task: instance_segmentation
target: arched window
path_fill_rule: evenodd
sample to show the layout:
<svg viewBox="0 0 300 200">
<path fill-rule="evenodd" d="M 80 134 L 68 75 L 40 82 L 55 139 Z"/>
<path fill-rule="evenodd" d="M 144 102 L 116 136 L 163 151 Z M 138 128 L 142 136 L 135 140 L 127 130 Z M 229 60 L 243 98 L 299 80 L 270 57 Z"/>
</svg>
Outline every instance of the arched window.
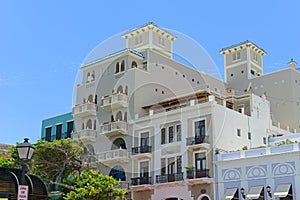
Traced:
<svg viewBox="0 0 300 200">
<path fill-rule="evenodd" d="M 117 93 L 123 93 L 123 87 L 120 85 L 117 89 Z"/>
<path fill-rule="evenodd" d="M 126 61 L 122 60 L 121 65 L 121 71 L 120 69 L 121 72 L 125 71 L 125 62 Z"/>
<path fill-rule="evenodd" d="M 116 116 L 116 120 L 118 121 L 122 121 L 122 112 L 120 111 L 119 110 Z"/>
<path fill-rule="evenodd" d="M 112 168 L 109 174 L 109 176 L 111 176 L 115 179 L 119 181 L 126 181 L 126 178 L 124 169 L 120 166 L 114 166 L 116 167 Z"/>
<path fill-rule="evenodd" d="M 87 74 L 87 77 L 86 82 L 90 82 L 91 80 L 91 76 L 89 71 Z"/>
<path fill-rule="evenodd" d="M 86 128 L 91 130 L 92 128 L 92 120 L 90 119 L 87 121 Z"/>
<path fill-rule="evenodd" d="M 125 112 L 124 117 L 124 121 L 127 121 L 127 112 Z"/>
<path fill-rule="evenodd" d="M 136 61 L 132 61 L 131 68 L 137 68 L 137 64 Z"/>
<path fill-rule="evenodd" d="M 126 145 L 125 141 L 121 138 L 116 138 L 118 139 L 114 140 L 113 145 L 112 144 L 111 150 L 120 149 L 127 149 L 126 146 Z"/>
<path fill-rule="evenodd" d="M 94 81 L 95 79 L 95 72 L 93 70 L 91 76 L 91 81 Z"/>
<path fill-rule="evenodd" d="M 112 114 L 111 116 L 111 122 L 115 121 L 114 120 L 114 116 Z"/>
<path fill-rule="evenodd" d="M 94 120 L 94 130 L 96 130 L 97 126 L 97 122 L 98 121 Z"/>
<path fill-rule="evenodd" d="M 89 95 L 88 97 L 88 101 L 89 103 L 93 102 L 93 95 Z"/>
<path fill-rule="evenodd" d="M 120 71 L 119 66 L 119 62 L 117 62 L 116 65 L 116 69 L 115 73 L 119 73 Z"/>
<path fill-rule="evenodd" d="M 95 95 L 95 100 L 94 101 L 96 105 L 97 103 L 97 95 Z"/>
<path fill-rule="evenodd" d="M 85 97 L 84 99 L 83 97 L 83 103 L 87 102 L 86 101 Z"/>
<path fill-rule="evenodd" d="M 125 94 L 128 95 L 128 86 L 126 84 L 125 90 Z"/>
<path fill-rule="evenodd" d="M 83 122 L 82 124 L 82 130 L 86 129 L 85 128 L 85 126 Z"/>
</svg>

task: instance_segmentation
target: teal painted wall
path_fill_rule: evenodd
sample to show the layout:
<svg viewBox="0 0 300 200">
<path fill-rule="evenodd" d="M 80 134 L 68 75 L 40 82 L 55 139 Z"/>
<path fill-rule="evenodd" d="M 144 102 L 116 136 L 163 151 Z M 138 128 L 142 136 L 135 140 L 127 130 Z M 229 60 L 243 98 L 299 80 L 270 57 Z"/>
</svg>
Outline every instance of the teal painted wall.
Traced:
<svg viewBox="0 0 300 200">
<path fill-rule="evenodd" d="M 74 119 L 71 111 L 70 113 L 66 113 L 52 117 L 42 120 L 41 134 L 41 138 L 42 140 L 46 139 L 46 128 L 51 127 L 52 127 L 51 134 L 51 141 L 55 140 L 56 138 L 56 125 L 61 124 L 62 124 L 62 131 L 61 138 L 66 138 L 67 136 L 67 128 L 68 122 L 74 121 Z M 73 126 L 73 131 L 75 131 L 75 122 Z"/>
</svg>

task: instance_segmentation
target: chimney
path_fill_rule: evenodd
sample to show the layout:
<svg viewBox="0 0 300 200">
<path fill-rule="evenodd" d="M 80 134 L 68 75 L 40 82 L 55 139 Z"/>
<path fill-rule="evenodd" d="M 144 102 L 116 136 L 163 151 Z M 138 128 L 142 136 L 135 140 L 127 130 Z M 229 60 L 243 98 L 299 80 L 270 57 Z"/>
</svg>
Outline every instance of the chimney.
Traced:
<svg viewBox="0 0 300 200">
<path fill-rule="evenodd" d="M 288 62 L 288 66 L 291 68 L 296 69 L 296 66 L 297 64 L 292 58 L 290 62 Z"/>
</svg>

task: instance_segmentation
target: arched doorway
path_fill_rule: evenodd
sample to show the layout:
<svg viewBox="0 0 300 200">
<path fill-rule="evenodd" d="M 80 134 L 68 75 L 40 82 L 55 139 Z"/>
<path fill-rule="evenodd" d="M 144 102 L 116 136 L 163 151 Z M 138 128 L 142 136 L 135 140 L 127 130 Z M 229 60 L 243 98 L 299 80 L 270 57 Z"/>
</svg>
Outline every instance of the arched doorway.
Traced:
<svg viewBox="0 0 300 200">
<path fill-rule="evenodd" d="M 126 145 L 125 141 L 121 138 L 116 138 L 118 139 L 114 140 L 113 145 L 112 144 L 111 150 L 120 149 L 127 149 L 126 146 Z"/>
<path fill-rule="evenodd" d="M 109 174 L 109 176 L 111 176 L 115 179 L 119 181 L 126 181 L 126 178 L 124 169 L 120 166 L 116 166 L 112 168 Z"/>
</svg>

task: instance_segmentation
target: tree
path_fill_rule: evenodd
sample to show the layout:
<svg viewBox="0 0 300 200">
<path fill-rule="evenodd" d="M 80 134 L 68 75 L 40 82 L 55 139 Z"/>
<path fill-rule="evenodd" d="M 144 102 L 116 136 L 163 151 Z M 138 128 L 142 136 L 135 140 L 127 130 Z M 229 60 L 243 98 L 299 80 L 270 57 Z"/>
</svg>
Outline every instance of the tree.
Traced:
<svg viewBox="0 0 300 200">
<path fill-rule="evenodd" d="M 84 171 L 79 175 L 75 176 L 70 179 L 66 180 L 65 181 L 66 184 L 74 186 L 74 189 L 68 192 L 64 197 L 65 200 L 105 200 L 110 199 L 108 195 L 111 190 L 113 198 L 114 200 L 116 197 L 123 198 L 126 192 L 126 190 L 120 189 L 116 189 L 115 186 L 119 185 L 119 182 L 110 176 L 105 176 L 94 170 L 90 170 L 88 171 Z"/>
<path fill-rule="evenodd" d="M 13 168 L 14 166 L 14 162 L 12 158 L 0 157 L 0 166 L 3 167 Z"/>
<path fill-rule="evenodd" d="M 60 180 L 66 179 L 68 177 L 81 169 L 82 165 L 79 158 L 84 149 L 77 143 L 79 142 L 69 139 L 61 139 L 59 140 L 55 140 L 52 142 L 42 140 L 38 141 L 34 146 L 35 147 L 35 151 L 29 165 L 30 172 L 41 177 L 45 182 L 52 184 L 60 184 L 61 182 Z"/>
</svg>

